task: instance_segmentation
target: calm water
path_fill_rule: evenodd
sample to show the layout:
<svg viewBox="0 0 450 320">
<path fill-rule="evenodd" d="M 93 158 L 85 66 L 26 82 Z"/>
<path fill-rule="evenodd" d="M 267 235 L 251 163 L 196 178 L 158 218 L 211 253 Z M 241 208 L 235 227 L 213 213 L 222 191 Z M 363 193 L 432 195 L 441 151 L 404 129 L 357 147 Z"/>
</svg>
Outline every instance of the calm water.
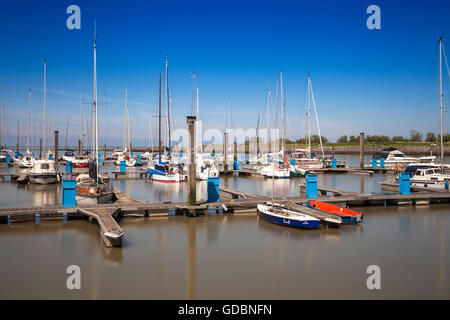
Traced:
<svg viewBox="0 0 450 320">
<path fill-rule="evenodd" d="M 424 207 L 368 207 L 355 209 L 365 213 L 363 224 L 316 230 L 300 230 L 274 225 L 260 219 L 255 214 L 211 215 L 195 218 L 176 217 L 158 218 L 126 218 L 119 221 L 125 232 L 124 248 L 105 248 L 97 225 L 86 221 L 28 223 L 0 226 L 0 298 L 78 298 L 99 299 L 126 298 L 149 299 L 245 299 L 376 298 L 401 298 L 450 299 L 450 254 L 450 205 L 435 205 Z M 136 180 L 117 180 L 112 183 L 135 199 L 149 201 L 181 201 L 187 198 L 187 184 L 166 184 Z M 19 186 L 8 182 L 0 184 L 0 206 L 13 206 L 60 202 L 60 186 Z M 319 175 L 319 185 L 348 190 L 366 192 L 382 192 L 378 182 L 392 177 L 388 175 L 361 176 L 342 174 L 340 175 Z M 272 181 L 259 178 L 221 178 L 221 184 L 242 190 L 267 195 L 272 194 Z M 275 196 L 297 195 L 302 178 L 275 181 Z M 69 291 L 66 287 L 66 267 L 73 264 L 80 266 L 82 290 Z M 370 265 L 378 265 L 381 269 L 381 290 L 368 291 L 366 268 Z M 205 196 L 206 183 L 198 182 L 198 196 Z M 359 156 L 350 159 L 359 162 Z"/>
</svg>

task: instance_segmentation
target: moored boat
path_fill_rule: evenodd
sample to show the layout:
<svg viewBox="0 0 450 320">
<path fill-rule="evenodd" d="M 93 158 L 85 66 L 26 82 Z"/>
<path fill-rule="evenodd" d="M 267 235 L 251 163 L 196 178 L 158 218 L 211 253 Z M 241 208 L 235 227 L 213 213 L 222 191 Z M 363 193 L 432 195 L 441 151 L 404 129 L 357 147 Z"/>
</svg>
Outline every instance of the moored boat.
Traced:
<svg viewBox="0 0 450 320">
<path fill-rule="evenodd" d="M 270 222 L 277 224 L 294 227 L 300 228 L 311 229 L 318 228 L 320 224 L 320 220 L 311 216 L 295 211 L 284 208 L 278 205 L 271 205 L 271 203 L 267 203 L 265 204 L 258 204 L 257 207 L 258 214 L 264 219 Z"/>
<path fill-rule="evenodd" d="M 102 176 L 98 176 L 98 182 L 87 174 L 82 174 L 77 177 L 76 182 L 76 198 L 77 204 L 103 204 L 110 203 L 114 202 L 116 197 L 114 191 L 110 187 L 107 178 Z"/>
<path fill-rule="evenodd" d="M 361 222 L 364 216 L 363 213 L 358 212 L 353 210 L 328 203 L 314 200 L 307 201 L 307 207 L 323 212 L 333 215 L 339 216 L 341 219 L 343 224 L 350 224 L 357 223 Z"/>
<path fill-rule="evenodd" d="M 52 184 L 60 182 L 60 177 L 59 173 L 55 170 L 55 161 L 51 160 L 36 160 L 34 165 L 28 173 L 29 181 L 36 184 Z"/>
</svg>

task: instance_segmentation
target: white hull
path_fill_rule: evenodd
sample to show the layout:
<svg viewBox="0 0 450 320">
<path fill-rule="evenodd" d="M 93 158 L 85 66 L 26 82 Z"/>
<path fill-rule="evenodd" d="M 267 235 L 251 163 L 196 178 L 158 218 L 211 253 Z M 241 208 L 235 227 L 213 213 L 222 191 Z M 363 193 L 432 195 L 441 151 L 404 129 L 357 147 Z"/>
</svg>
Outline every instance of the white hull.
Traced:
<svg viewBox="0 0 450 320">
<path fill-rule="evenodd" d="M 59 183 L 60 179 L 59 175 L 57 174 L 30 174 L 29 176 L 29 180 L 31 183 L 38 184 L 42 184 L 42 185 Z"/>
<path fill-rule="evenodd" d="M 288 178 L 290 177 L 290 173 L 289 169 L 285 168 L 272 168 L 274 167 L 269 165 L 267 166 L 262 166 L 258 168 L 257 169 L 257 173 L 265 177 L 284 178 Z"/>
</svg>

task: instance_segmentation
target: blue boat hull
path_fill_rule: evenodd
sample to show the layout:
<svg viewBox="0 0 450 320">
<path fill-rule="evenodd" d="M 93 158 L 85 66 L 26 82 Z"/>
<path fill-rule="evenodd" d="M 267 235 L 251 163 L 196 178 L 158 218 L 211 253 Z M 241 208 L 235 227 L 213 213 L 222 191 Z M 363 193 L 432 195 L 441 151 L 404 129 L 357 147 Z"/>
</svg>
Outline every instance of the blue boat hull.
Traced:
<svg viewBox="0 0 450 320">
<path fill-rule="evenodd" d="M 265 220 L 276 224 L 282 225 L 299 228 L 311 229 L 318 228 L 320 224 L 320 220 L 306 221 L 302 221 L 294 220 L 287 218 L 282 218 L 266 214 L 258 210 L 259 215 Z"/>
</svg>

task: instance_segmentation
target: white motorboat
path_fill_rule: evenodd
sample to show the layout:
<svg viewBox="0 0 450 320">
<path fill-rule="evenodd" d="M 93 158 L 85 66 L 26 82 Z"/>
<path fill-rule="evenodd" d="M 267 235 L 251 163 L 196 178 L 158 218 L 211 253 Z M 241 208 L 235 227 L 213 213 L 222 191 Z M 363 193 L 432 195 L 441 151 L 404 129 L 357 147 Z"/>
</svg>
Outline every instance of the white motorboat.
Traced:
<svg viewBox="0 0 450 320">
<path fill-rule="evenodd" d="M 135 166 L 137 162 L 135 158 L 131 156 L 128 152 L 125 152 L 120 158 L 119 156 L 115 162 L 116 165 L 120 165 L 122 161 L 125 161 L 127 167 L 131 167 Z"/>
<path fill-rule="evenodd" d="M 6 156 L 9 155 L 10 157 L 10 161 L 12 161 L 11 155 L 12 151 L 7 149 L 0 149 L 0 163 L 5 163 L 6 161 Z"/>
<path fill-rule="evenodd" d="M 61 158 L 64 161 L 69 162 L 73 162 L 75 160 L 75 156 L 76 156 L 74 152 L 69 150 L 67 150 Z"/>
<path fill-rule="evenodd" d="M 387 167 L 393 167 L 397 164 L 399 164 L 405 167 L 406 166 L 413 163 L 419 162 L 420 158 L 411 157 L 407 157 L 404 153 L 397 149 L 393 147 L 383 149 L 381 152 L 375 153 L 372 157 L 372 159 L 377 159 L 377 163 L 379 167 L 381 159 L 384 159 L 384 166 Z"/>
<path fill-rule="evenodd" d="M 88 167 L 89 165 L 89 157 L 86 155 L 76 155 L 74 159 L 72 161 L 72 166 L 75 167 Z"/>
<path fill-rule="evenodd" d="M 154 181 L 167 182 L 183 182 L 187 179 L 181 167 L 171 166 L 168 164 L 155 164 L 149 167 L 148 166 L 145 176 Z"/>
<path fill-rule="evenodd" d="M 274 164 L 263 165 L 259 165 L 255 166 L 255 168 L 258 174 L 263 175 L 261 176 L 272 178 L 270 177 L 279 178 L 288 178 L 290 177 L 290 173 L 289 166 L 283 163 L 272 163 Z"/>
<path fill-rule="evenodd" d="M 209 153 L 205 156 L 201 154 L 198 154 L 197 157 L 196 164 L 197 162 L 196 169 L 196 179 L 199 180 L 206 180 L 209 178 L 215 177 L 219 177 L 219 170 L 215 163 L 215 160 L 209 156 Z"/>
<path fill-rule="evenodd" d="M 33 154 L 29 151 L 27 151 L 27 153 L 25 157 L 23 157 L 19 158 L 19 162 L 18 163 L 20 168 L 32 168 L 35 164 L 36 160 L 33 156 Z"/>
<path fill-rule="evenodd" d="M 44 160 L 36 160 L 34 165 L 28 172 L 28 178 L 31 183 L 40 184 L 52 184 L 60 182 L 60 174 L 56 171 L 55 166 L 55 161 L 46 159 Z"/>
</svg>

